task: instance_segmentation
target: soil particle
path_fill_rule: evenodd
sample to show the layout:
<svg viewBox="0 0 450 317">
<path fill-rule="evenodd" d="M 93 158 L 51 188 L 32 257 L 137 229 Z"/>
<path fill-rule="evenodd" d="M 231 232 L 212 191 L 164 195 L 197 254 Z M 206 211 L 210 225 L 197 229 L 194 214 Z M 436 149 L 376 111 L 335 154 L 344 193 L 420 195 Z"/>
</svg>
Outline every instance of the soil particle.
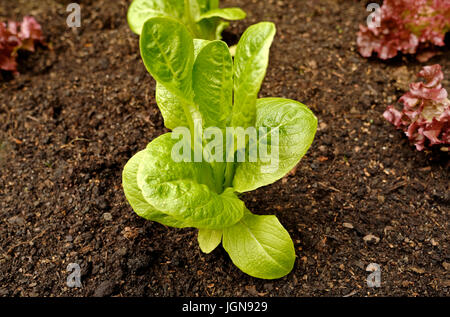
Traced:
<svg viewBox="0 0 450 317">
<path fill-rule="evenodd" d="M 109 221 L 111 221 L 113 218 L 111 214 L 112 213 L 105 213 L 102 215 L 104 220 Z"/>
<path fill-rule="evenodd" d="M 107 281 L 103 281 L 95 290 L 94 294 L 92 295 L 95 297 L 106 297 L 112 295 L 114 292 L 116 284 L 115 282 L 108 280 Z"/>
<path fill-rule="evenodd" d="M 370 234 L 365 236 L 364 236 L 363 240 L 367 243 L 369 243 L 376 244 L 380 242 L 380 238 L 374 235 Z"/>
</svg>

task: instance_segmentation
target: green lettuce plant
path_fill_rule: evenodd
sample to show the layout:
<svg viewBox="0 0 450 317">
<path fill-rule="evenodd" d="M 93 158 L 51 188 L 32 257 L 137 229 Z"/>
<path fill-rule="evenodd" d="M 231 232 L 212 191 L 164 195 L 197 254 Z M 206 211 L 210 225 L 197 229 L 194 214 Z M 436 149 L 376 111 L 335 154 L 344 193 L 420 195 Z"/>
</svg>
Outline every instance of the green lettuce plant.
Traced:
<svg viewBox="0 0 450 317">
<path fill-rule="evenodd" d="M 132 31 L 137 34 L 141 34 L 142 26 L 149 18 L 158 17 L 172 17 L 185 25 L 194 38 L 209 40 L 221 39 L 222 31 L 227 28 L 230 23 L 224 20 L 240 20 L 246 18 L 246 13 L 239 8 L 219 8 L 219 0 L 134 0 L 128 10 L 128 22 Z"/>
<path fill-rule="evenodd" d="M 306 106 L 296 101 L 279 98 L 257 98 L 268 64 L 270 47 L 276 31 L 273 23 L 264 22 L 248 27 L 237 46 L 234 60 L 226 44 L 221 41 L 194 40 L 185 25 L 175 19 L 158 17 L 147 20 L 144 24 L 140 39 L 141 54 L 146 67 L 157 83 L 156 100 L 164 118 L 165 126 L 172 131 L 154 139 L 148 146 L 130 159 L 123 170 L 123 186 L 126 197 L 136 213 L 140 216 L 167 226 L 179 228 L 191 227 L 198 228 L 198 241 L 202 252 L 211 253 L 221 242 L 236 266 L 244 272 L 257 278 L 272 279 L 283 277 L 292 270 L 295 260 L 295 250 L 291 238 L 275 216 L 261 216 L 250 213 L 238 195 L 270 184 L 280 179 L 296 165 L 307 151 L 313 141 L 317 126 L 317 119 Z M 234 129 L 231 140 L 226 136 L 227 150 L 201 151 L 199 161 L 197 146 L 207 145 L 208 137 L 200 131 L 212 128 L 219 132 Z M 273 158 L 278 168 L 270 168 L 272 163 L 262 157 L 251 160 L 238 160 L 240 154 L 251 156 L 245 145 L 252 142 L 279 155 Z M 188 140 L 188 158 L 182 160 L 174 159 L 174 152 L 178 152 L 180 131 L 187 131 L 192 138 Z M 245 133 L 252 128 L 268 131 L 254 139 Z M 218 159 L 210 160 L 211 152 Z"/>
</svg>

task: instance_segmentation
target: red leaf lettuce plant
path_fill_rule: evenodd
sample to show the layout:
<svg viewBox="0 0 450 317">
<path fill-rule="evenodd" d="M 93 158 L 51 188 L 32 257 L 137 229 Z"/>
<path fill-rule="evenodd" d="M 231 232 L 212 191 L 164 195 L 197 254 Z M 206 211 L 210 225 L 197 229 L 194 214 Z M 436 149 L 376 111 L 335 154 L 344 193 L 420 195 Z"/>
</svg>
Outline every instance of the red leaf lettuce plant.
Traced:
<svg viewBox="0 0 450 317">
<path fill-rule="evenodd" d="M 387 109 L 384 114 L 385 118 L 399 129 L 403 130 L 408 137 L 415 145 L 417 150 L 421 151 L 427 146 L 450 144 L 450 103 L 447 91 L 442 87 L 441 82 L 444 78 L 440 65 L 436 65 L 423 67 L 418 77 L 424 78 L 425 82 L 419 82 L 410 84 L 410 91 L 401 97 L 399 101 L 404 105 L 403 110 L 399 111 L 391 105 Z"/>
<path fill-rule="evenodd" d="M 0 69 L 17 73 L 17 64 L 16 59 L 17 55 L 17 51 L 21 49 L 34 52 L 35 48 L 35 43 L 45 44 L 41 27 L 37 21 L 32 16 L 25 16 L 22 22 L 9 21 L 8 23 L 0 22 Z"/>
<path fill-rule="evenodd" d="M 357 43 L 360 54 L 365 57 L 370 57 L 374 52 L 377 53 L 379 58 L 385 60 L 395 57 L 400 52 L 407 54 L 415 54 L 419 47 L 429 47 L 430 45 L 444 46 L 444 39 L 445 35 L 450 29 L 450 1 L 446 0 L 385 0 L 379 12 L 380 22 L 379 27 L 375 24 L 368 26 L 368 27 L 361 25 L 358 34 Z M 425 61 L 435 54 L 422 54 L 423 60 L 418 56 L 419 61 Z"/>
</svg>

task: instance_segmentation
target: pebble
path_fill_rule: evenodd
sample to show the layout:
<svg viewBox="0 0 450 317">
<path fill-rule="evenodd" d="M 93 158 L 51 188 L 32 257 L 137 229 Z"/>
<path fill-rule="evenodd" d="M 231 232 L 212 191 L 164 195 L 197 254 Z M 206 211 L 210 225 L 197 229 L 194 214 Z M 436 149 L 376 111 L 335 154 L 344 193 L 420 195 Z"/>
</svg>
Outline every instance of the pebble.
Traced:
<svg viewBox="0 0 450 317">
<path fill-rule="evenodd" d="M 14 216 L 10 218 L 9 217 L 8 222 L 11 224 L 13 224 L 21 226 L 25 225 L 25 221 L 22 217 L 18 216 Z"/>
<path fill-rule="evenodd" d="M 118 94 L 118 96 L 119 100 L 124 104 L 128 102 L 131 98 L 131 97 L 130 93 L 126 91 L 123 91 Z"/>
<path fill-rule="evenodd" d="M 97 205 L 99 209 L 104 210 L 108 208 L 108 205 L 105 199 L 101 198 L 97 200 Z"/>
<path fill-rule="evenodd" d="M 327 147 L 324 145 L 320 145 L 322 146 L 318 146 L 320 147 L 318 148 L 320 152 L 327 152 Z"/>
<path fill-rule="evenodd" d="M 104 220 L 109 221 L 113 220 L 112 219 L 112 214 L 108 212 L 104 213 L 103 216 Z"/>
<path fill-rule="evenodd" d="M 126 248 L 121 248 L 117 250 L 115 254 L 119 257 L 124 257 L 127 253 L 128 252 Z"/>
<path fill-rule="evenodd" d="M 107 297 L 113 294 L 115 288 L 115 284 L 113 281 L 107 280 L 103 282 L 96 288 L 96 289 L 93 295 L 95 297 Z"/>
<path fill-rule="evenodd" d="M 265 290 L 272 291 L 273 289 L 274 288 L 272 283 L 268 283 L 264 284 L 264 286 Z"/>
<path fill-rule="evenodd" d="M 425 269 L 417 267 L 410 267 L 410 270 L 418 274 L 423 274 L 425 273 Z"/>
<path fill-rule="evenodd" d="M 353 224 L 349 223 L 343 223 L 343 227 L 350 229 L 354 229 L 354 228 Z"/>
<path fill-rule="evenodd" d="M 380 238 L 374 235 L 370 234 L 366 235 L 363 239 L 366 243 L 371 243 L 375 244 L 379 243 L 380 239 Z"/>
</svg>

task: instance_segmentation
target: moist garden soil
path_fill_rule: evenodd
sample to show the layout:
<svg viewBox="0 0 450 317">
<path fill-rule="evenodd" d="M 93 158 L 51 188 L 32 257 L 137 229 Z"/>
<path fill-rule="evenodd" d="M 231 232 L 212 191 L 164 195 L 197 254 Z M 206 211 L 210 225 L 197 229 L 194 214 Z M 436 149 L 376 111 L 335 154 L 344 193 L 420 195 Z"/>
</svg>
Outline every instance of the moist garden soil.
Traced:
<svg viewBox="0 0 450 317">
<path fill-rule="evenodd" d="M 144 67 L 139 54 L 138 37 L 129 30 L 126 21 L 127 1 L 82 1 L 82 28 L 71 30 L 66 25 L 66 7 L 71 1 L 0 0 L 0 18 L 21 20 L 24 15 L 34 15 L 41 24 L 49 47 L 40 47 L 35 54 L 20 54 L 19 77 L 2 72 L 0 90 L 0 296 L 212 296 L 448 296 L 450 287 L 449 222 L 449 155 L 439 149 L 417 152 L 404 135 L 381 117 L 383 111 L 403 94 L 422 66 L 412 57 L 403 55 L 388 62 L 362 58 L 356 51 L 356 32 L 368 15 L 365 2 L 324 0 L 312 1 L 289 0 L 269 1 L 223 0 L 222 6 L 240 6 L 249 14 L 246 20 L 232 23 L 224 38 L 231 44 L 235 43 L 246 27 L 260 21 L 274 21 L 278 30 L 271 52 L 270 65 L 260 95 L 295 99 L 309 105 L 319 119 L 319 129 L 313 145 L 296 169 L 277 183 L 242 196 L 249 209 L 258 214 L 276 214 L 293 239 L 297 257 L 293 271 L 280 280 L 262 280 L 249 277 L 234 266 L 221 246 L 210 255 L 202 254 L 198 247 L 196 230 L 168 228 L 135 216 L 121 189 L 121 171 L 127 160 L 166 130 L 154 99 L 155 83 Z M 446 76 L 445 85 L 450 90 L 450 54 L 448 45 L 427 64 L 441 63 Z M 66 284 L 68 263 L 81 265 L 82 288 L 69 288 Z M 366 268 L 371 262 L 381 265 L 381 288 L 368 288 Z"/>
</svg>

